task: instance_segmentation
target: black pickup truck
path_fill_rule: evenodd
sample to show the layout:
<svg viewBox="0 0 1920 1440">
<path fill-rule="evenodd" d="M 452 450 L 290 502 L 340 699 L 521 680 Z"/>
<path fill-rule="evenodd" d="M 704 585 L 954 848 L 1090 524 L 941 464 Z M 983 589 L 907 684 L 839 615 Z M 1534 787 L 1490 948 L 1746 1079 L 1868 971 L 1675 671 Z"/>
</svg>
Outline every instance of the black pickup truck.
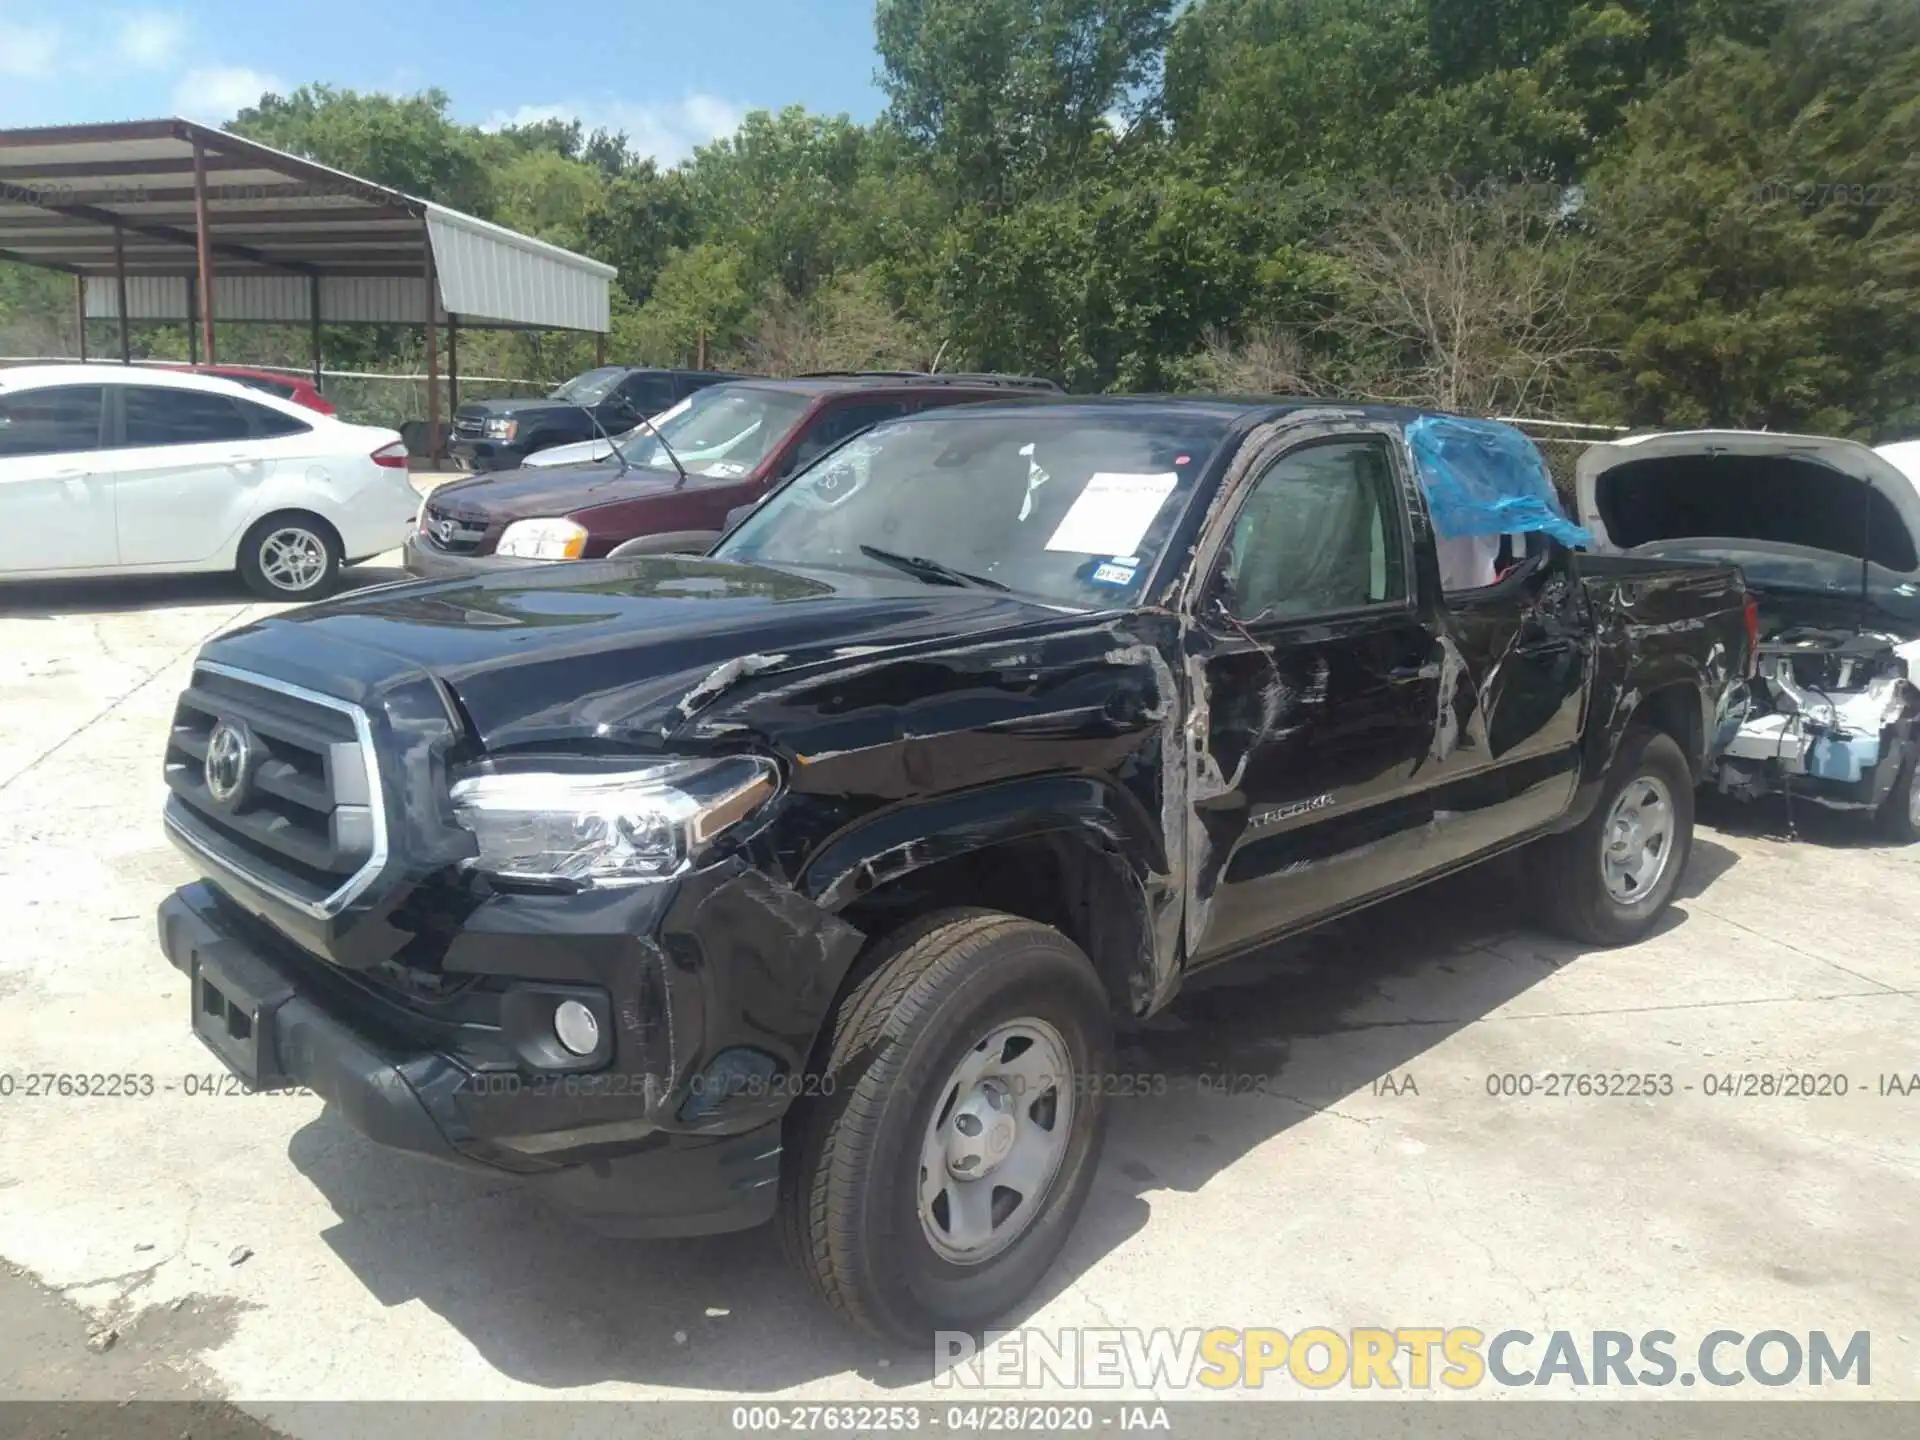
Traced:
<svg viewBox="0 0 1920 1440">
<path fill-rule="evenodd" d="M 476 471 L 518 468 L 530 454 L 566 444 L 591 441 L 633 429 L 643 419 L 667 409 L 698 390 L 740 376 L 704 371 L 679 371 L 605 365 L 573 377 L 543 397 L 500 398 L 463 404 L 455 414 L 450 449 L 456 462 Z"/>
<path fill-rule="evenodd" d="M 192 1028 L 251 1087 L 307 1086 L 374 1141 L 525 1181 L 614 1235 L 689 1235 L 779 1220 L 793 1255 L 840 1314 L 883 1337 L 980 1325 L 1018 1303 L 1057 1255 L 1088 1191 L 1099 1150 L 1115 1026 L 1153 1015 L 1200 968 L 1524 844 L 1544 917 L 1589 944 L 1630 942 L 1654 925 L 1688 862 L 1694 786 L 1749 662 L 1752 617 L 1734 568 L 1586 556 L 1539 532 L 1511 536 L 1488 583 L 1445 594 L 1411 411 L 1314 403 L 1064 401 L 963 407 L 889 423 L 843 445 L 764 500 L 706 556 L 580 562 L 382 589 L 267 619 L 208 643 L 179 702 L 166 754 L 166 828 L 203 875 L 161 905 L 162 948 L 192 980 Z"/>
</svg>

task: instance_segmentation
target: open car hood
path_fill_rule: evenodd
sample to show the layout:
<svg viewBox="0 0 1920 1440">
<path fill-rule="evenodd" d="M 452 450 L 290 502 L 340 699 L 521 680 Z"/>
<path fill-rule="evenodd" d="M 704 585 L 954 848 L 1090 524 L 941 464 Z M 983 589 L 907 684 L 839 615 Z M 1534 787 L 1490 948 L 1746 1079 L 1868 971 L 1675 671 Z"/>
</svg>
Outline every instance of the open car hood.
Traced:
<svg viewBox="0 0 1920 1440">
<path fill-rule="evenodd" d="M 1920 491 L 1911 475 L 1883 453 L 1844 438 L 1717 430 L 1651 435 L 1592 445 L 1580 458 L 1577 475 L 1579 517 L 1603 552 L 1677 558 L 1687 555 L 1754 564 L 1748 579 L 1755 589 L 1859 595 L 1865 563 L 1867 591 L 1903 601 L 1920 594 Z"/>
</svg>

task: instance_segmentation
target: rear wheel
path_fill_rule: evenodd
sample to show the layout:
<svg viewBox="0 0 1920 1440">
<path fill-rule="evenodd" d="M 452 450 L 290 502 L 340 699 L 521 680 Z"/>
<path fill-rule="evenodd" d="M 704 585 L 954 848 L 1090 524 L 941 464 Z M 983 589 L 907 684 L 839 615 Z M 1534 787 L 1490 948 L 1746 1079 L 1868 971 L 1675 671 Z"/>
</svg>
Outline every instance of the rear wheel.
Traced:
<svg viewBox="0 0 1920 1440">
<path fill-rule="evenodd" d="M 1017 917 L 986 911 L 949 911 L 914 923 L 884 943 L 875 966 L 845 998 L 834 1020 L 820 1094 L 805 1101 L 790 1120 L 790 1154 L 782 1179 L 781 1231 L 787 1248 L 818 1292 L 840 1315 L 875 1336 L 913 1344 L 940 1328 L 974 1329 L 1002 1315 L 1030 1293 L 1060 1252 L 1092 1182 L 1104 1117 L 1099 1077 L 1109 1068 L 1112 1043 L 1106 994 L 1088 958 L 1058 931 Z"/>
<path fill-rule="evenodd" d="M 253 527 L 242 540 L 238 556 L 238 571 L 251 589 L 269 599 L 293 601 L 313 600 L 330 593 L 337 583 L 343 560 L 341 541 L 330 525 L 315 516 L 294 511 L 267 517 Z"/>
<path fill-rule="evenodd" d="M 1891 790 L 1883 803 L 1879 818 L 1883 833 L 1897 844 L 1909 844 L 1920 842 L 1920 748 L 1906 759 Z"/>
<path fill-rule="evenodd" d="M 1544 922 L 1574 939 L 1601 945 L 1629 944 L 1649 932 L 1671 900 L 1690 855 L 1694 821 L 1694 790 L 1690 767 L 1675 740 L 1665 734 L 1636 726 L 1624 737 L 1593 813 L 1577 828 L 1537 843 L 1531 855 L 1537 904 Z"/>
</svg>

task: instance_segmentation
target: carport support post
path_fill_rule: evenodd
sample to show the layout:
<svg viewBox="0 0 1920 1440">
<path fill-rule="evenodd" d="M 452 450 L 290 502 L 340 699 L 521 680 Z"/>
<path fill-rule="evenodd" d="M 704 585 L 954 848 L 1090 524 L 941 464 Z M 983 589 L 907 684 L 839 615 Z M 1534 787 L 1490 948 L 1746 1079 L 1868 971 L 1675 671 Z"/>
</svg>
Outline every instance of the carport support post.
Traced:
<svg viewBox="0 0 1920 1440">
<path fill-rule="evenodd" d="M 193 278 L 189 277 L 186 282 L 187 290 L 187 332 L 190 364 L 197 365 L 199 345 L 197 323 L 198 308 L 197 295 L 197 284 Z"/>
<path fill-rule="evenodd" d="M 430 459 L 437 469 L 441 459 L 438 339 L 437 314 L 438 308 L 437 279 L 430 233 L 427 238 L 425 263 L 426 297 L 425 332 L 427 391 L 428 450 Z"/>
<path fill-rule="evenodd" d="M 459 371 L 458 356 L 458 330 L 457 317 L 449 313 L 447 333 L 448 371 L 448 408 L 450 413 L 457 415 L 459 407 L 458 375 Z"/>
<path fill-rule="evenodd" d="M 310 336 L 311 345 L 312 377 L 316 389 L 322 389 L 321 289 L 320 275 L 314 274 L 309 279 Z"/>
<path fill-rule="evenodd" d="M 204 147 L 196 140 L 193 146 L 193 186 L 201 331 L 206 365 L 215 364 L 214 316 L 211 251 L 206 190 L 206 167 Z"/>
<path fill-rule="evenodd" d="M 84 364 L 88 360 L 86 322 L 85 277 L 76 273 L 74 277 L 74 296 L 78 360 Z"/>
<path fill-rule="evenodd" d="M 121 364 L 130 366 L 130 325 L 128 311 L 128 296 L 125 269 L 124 235 L 120 227 L 115 227 L 115 246 L 116 309 L 118 314 Z"/>
<path fill-rule="evenodd" d="M 605 364 L 605 345 L 606 337 L 604 332 L 595 332 L 595 358 L 594 362 L 595 368 L 602 368 Z"/>
</svg>

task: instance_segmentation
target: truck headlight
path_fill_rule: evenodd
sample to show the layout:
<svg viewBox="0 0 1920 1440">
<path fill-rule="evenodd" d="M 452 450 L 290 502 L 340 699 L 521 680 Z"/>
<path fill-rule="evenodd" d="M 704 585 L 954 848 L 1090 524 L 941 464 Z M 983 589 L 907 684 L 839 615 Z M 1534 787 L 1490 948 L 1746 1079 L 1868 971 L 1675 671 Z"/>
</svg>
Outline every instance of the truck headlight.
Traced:
<svg viewBox="0 0 1920 1440">
<path fill-rule="evenodd" d="M 634 885 L 673 878 L 727 828 L 747 818 L 777 792 L 778 770 L 769 759 L 742 756 L 711 760 L 678 760 L 618 770 L 503 770 L 460 779 L 450 789 L 455 820 L 477 837 L 479 853 L 462 865 L 500 879 L 600 886 Z"/>
<path fill-rule="evenodd" d="M 488 438 L 510 442 L 517 435 L 517 419 L 488 419 L 485 425 L 485 433 Z"/>
<path fill-rule="evenodd" d="M 586 529 L 573 521 L 555 518 L 520 520 L 507 526 L 498 544 L 496 553 L 502 556 L 554 560 L 579 558 L 583 552 L 588 536 Z"/>
</svg>

